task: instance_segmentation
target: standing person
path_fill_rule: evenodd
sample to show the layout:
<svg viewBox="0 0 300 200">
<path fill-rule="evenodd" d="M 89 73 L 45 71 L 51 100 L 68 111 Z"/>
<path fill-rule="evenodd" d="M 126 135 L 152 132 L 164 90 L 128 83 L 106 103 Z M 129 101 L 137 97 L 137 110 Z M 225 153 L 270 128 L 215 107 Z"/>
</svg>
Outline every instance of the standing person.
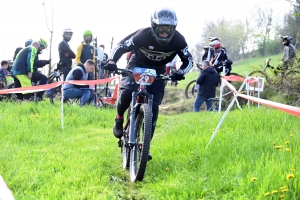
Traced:
<svg viewBox="0 0 300 200">
<path fill-rule="evenodd" d="M 91 94 L 91 90 L 89 89 L 87 85 L 86 85 L 65 84 L 63 86 L 64 98 L 80 98 L 80 106 L 83 106 L 89 98 Z M 89 59 L 83 64 L 79 63 L 78 65 L 69 72 L 66 78 L 66 81 L 77 80 L 91 80 L 89 76 L 88 77 L 88 73 L 92 72 L 95 67 L 95 63 L 93 60 Z"/>
<path fill-rule="evenodd" d="M 203 71 L 202 69 L 202 71 L 196 82 L 196 83 L 200 85 L 199 92 L 195 100 L 194 105 L 194 112 L 199 112 L 201 106 L 203 102 L 206 102 L 206 110 L 210 110 L 212 106 L 212 100 L 209 99 L 211 98 L 215 98 L 216 88 L 220 82 L 220 77 L 219 75 L 213 67 L 211 67 L 209 61 L 206 60 L 202 62 Z"/>
<path fill-rule="evenodd" d="M 77 49 L 76 58 L 75 60 L 77 64 L 81 63 L 85 63 L 88 59 L 94 60 L 95 62 L 95 47 L 89 44 L 93 41 L 92 40 L 93 36 L 91 31 L 90 30 L 86 30 L 83 35 L 83 37 L 84 41 L 79 45 Z"/>
<path fill-rule="evenodd" d="M 282 37 L 284 48 L 284 53 L 282 59 L 281 58 L 283 70 L 287 70 L 288 68 L 293 66 L 294 60 L 296 56 L 296 50 L 294 46 L 294 45 L 291 44 L 292 37 L 288 36 L 282 36 L 281 39 Z"/>
<path fill-rule="evenodd" d="M 207 45 L 208 46 L 203 46 L 203 54 L 201 58 L 202 63 L 204 60 L 208 60 L 210 62 L 213 60 L 214 56 L 214 52 L 211 47 Z"/>
<path fill-rule="evenodd" d="M 37 41 L 33 41 L 31 45 L 21 50 L 17 55 L 13 65 L 12 71 L 12 75 L 14 79 L 14 87 L 17 88 L 23 87 L 27 87 L 32 85 L 31 82 L 32 74 L 34 67 L 34 61 L 38 50 L 41 44 Z M 21 103 L 24 96 L 24 99 L 29 100 L 31 94 L 29 93 L 23 95 L 22 93 L 17 93 L 17 98 L 19 103 Z"/>
<path fill-rule="evenodd" d="M 173 75 L 173 81 L 184 79 L 184 75 L 189 72 L 193 65 L 193 59 L 188 49 L 188 47 L 184 37 L 176 30 L 177 22 L 177 17 L 175 11 L 171 8 L 165 7 L 156 9 L 151 16 L 151 27 L 140 29 L 126 37 L 113 49 L 108 64 L 104 67 L 108 70 L 113 71 L 118 67 L 115 64 L 121 57 L 125 53 L 134 50 L 135 54 L 131 58 L 126 68 L 130 70 L 137 66 L 145 68 L 155 69 L 158 74 L 164 74 L 166 65 L 168 62 L 172 61 L 176 54 L 178 54 L 182 62 L 182 64 L 178 70 Z M 135 83 L 133 75 L 121 78 L 122 91 L 117 106 L 117 114 L 115 119 L 115 123 L 113 127 L 113 132 L 115 137 L 120 138 L 123 136 L 123 128 L 124 114 L 130 105 L 132 97 L 132 92 L 137 90 L 139 86 Z M 155 130 L 156 122 L 158 118 L 159 106 L 163 97 L 165 88 L 165 81 L 157 79 L 149 87 L 147 91 L 154 96 L 152 110 L 153 114 L 152 123 L 152 137 Z M 153 158 L 149 153 L 149 159 Z"/>
<path fill-rule="evenodd" d="M 58 52 L 59 50 L 59 57 L 58 70 L 59 70 L 63 73 L 64 77 L 64 81 L 65 80 L 67 75 L 70 71 L 72 67 L 72 59 L 75 59 L 75 54 L 71 49 L 68 43 L 71 39 L 73 34 L 73 31 L 70 29 L 68 28 L 64 30 L 62 36 L 63 36 L 63 40 L 59 43 Z"/>
<path fill-rule="evenodd" d="M 50 63 L 50 60 L 39 60 L 39 54 L 41 54 L 43 50 L 47 48 L 48 44 L 47 43 L 44 39 L 40 38 L 39 42 L 40 46 L 37 51 L 37 53 L 34 62 L 34 67 L 31 80 L 36 83 L 40 82 L 39 83 L 39 85 L 43 85 L 47 83 L 47 78 L 45 75 L 38 71 L 38 68 L 41 68 Z M 43 94 L 46 92 L 44 91 L 39 91 L 41 92 L 37 92 L 37 101 L 42 101 L 43 99 Z"/>
<path fill-rule="evenodd" d="M 108 57 L 108 56 L 104 51 L 105 47 L 102 43 L 101 45 L 98 46 L 103 50 L 103 56 L 101 62 L 98 64 L 100 65 L 99 70 L 99 78 L 101 78 L 108 77 L 108 73 L 104 71 L 103 66 L 107 63 Z"/>
<path fill-rule="evenodd" d="M 83 42 L 79 45 L 77 49 L 76 58 L 75 60 L 77 64 L 84 63 L 89 59 L 95 61 L 95 56 L 96 54 L 95 47 L 89 44 L 93 41 L 92 40 L 93 36 L 91 31 L 89 30 L 88 30 L 84 32 L 83 36 L 84 42 Z M 91 78 L 91 80 L 93 80 L 95 76 L 94 77 L 95 70 L 94 68 L 93 72 L 89 73 L 89 75 Z"/>
<path fill-rule="evenodd" d="M 225 71 L 225 75 L 228 76 L 230 75 L 231 68 L 231 64 L 227 64 L 228 59 L 226 51 L 226 49 L 221 47 L 221 41 L 217 38 L 212 38 L 210 43 L 208 44 L 213 48 L 214 52 L 214 57 L 211 62 L 211 64 L 219 74 L 220 73 L 223 71 L 223 65 L 226 64 Z"/>
</svg>

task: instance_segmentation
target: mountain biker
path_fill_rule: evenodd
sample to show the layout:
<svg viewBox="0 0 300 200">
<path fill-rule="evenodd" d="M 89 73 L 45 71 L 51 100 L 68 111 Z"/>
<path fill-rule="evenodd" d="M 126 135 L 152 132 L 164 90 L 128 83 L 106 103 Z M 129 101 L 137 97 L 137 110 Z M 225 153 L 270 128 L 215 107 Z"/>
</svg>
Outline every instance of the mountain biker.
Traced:
<svg viewBox="0 0 300 200">
<path fill-rule="evenodd" d="M 173 74 L 173 81 L 184 79 L 184 75 L 189 72 L 193 65 L 193 59 L 188 49 L 188 47 L 184 37 L 176 30 L 177 22 L 177 17 L 175 11 L 171 8 L 165 7 L 156 9 L 154 13 L 151 16 L 151 27 L 140 29 L 126 37 L 113 49 L 108 63 L 104 68 L 111 71 L 115 71 L 117 67 L 115 64 L 124 53 L 135 50 L 135 54 L 131 58 L 126 68 L 130 70 L 137 66 L 147 68 L 155 69 L 158 74 L 164 74 L 166 65 L 169 62 L 178 54 L 182 62 L 182 64 L 178 70 Z M 117 107 L 117 113 L 113 130 L 115 137 L 120 138 L 123 136 L 123 129 L 124 113 L 130 105 L 132 97 L 132 92 L 138 90 L 138 84 L 135 83 L 133 76 L 128 76 L 121 79 L 122 90 Z M 163 97 L 165 88 L 165 81 L 157 79 L 148 87 L 148 92 L 154 96 L 152 110 L 153 114 L 152 123 L 152 138 L 154 133 L 159 110 L 159 106 Z M 149 153 L 149 158 L 152 158 Z"/>
<path fill-rule="evenodd" d="M 37 51 L 37 53 L 34 62 L 34 68 L 32 73 L 32 77 L 31 80 L 36 83 L 39 83 L 39 85 L 43 85 L 47 83 L 47 78 L 45 75 L 38 71 L 38 68 L 41 68 L 50 63 L 50 60 L 39 60 L 39 54 L 41 54 L 43 50 L 47 48 L 48 44 L 47 43 L 44 39 L 40 38 L 39 42 L 40 46 Z M 43 93 L 44 95 L 45 91 L 39 91 L 41 92 L 37 92 L 37 99 L 38 101 L 42 101 L 43 99 Z"/>
<path fill-rule="evenodd" d="M 73 31 L 70 29 L 68 28 L 64 30 L 62 34 L 63 38 L 63 39 L 59 44 L 58 48 L 59 54 L 59 62 L 56 68 L 62 72 L 64 76 L 64 80 L 65 80 L 67 75 L 71 69 L 72 67 L 72 59 L 75 59 L 75 54 L 71 49 L 68 43 L 71 39 L 73 34 Z"/>
<path fill-rule="evenodd" d="M 89 98 L 91 94 L 91 90 L 89 89 L 87 85 L 86 85 L 65 84 L 63 86 L 64 98 L 80 98 L 80 106 L 83 106 L 84 104 Z M 66 81 L 77 80 L 93 80 L 87 75 L 90 73 L 95 69 L 95 63 L 93 60 L 89 59 L 83 64 L 80 63 L 69 72 L 66 78 Z"/>
<path fill-rule="evenodd" d="M 17 88 L 31 86 L 31 82 L 32 74 L 34 67 L 34 60 L 36 56 L 38 50 L 41 44 L 37 41 L 33 41 L 30 46 L 28 46 L 23 49 L 18 53 L 14 62 L 13 65 L 12 71 L 12 75 L 14 79 L 14 87 Z M 16 93 L 19 104 L 23 99 L 29 100 L 31 94 L 29 93 L 23 95 L 22 93 Z"/>
<path fill-rule="evenodd" d="M 284 51 L 283 58 L 281 59 L 283 67 L 284 70 L 289 69 L 287 68 L 293 66 L 294 60 L 296 56 L 296 50 L 294 46 L 294 45 L 291 44 L 292 37 L 290 36 L 282 36 L 281 39 L 282 37 L 284 47 Z"/>
<path fill-rule="evenodd" d="M 209 46 L 211 46 L 213 48 L 214 52 L 214 57 L 211 62 L 211 64 L 219 74 L 221 72 L 223 71 L 223 65 L 227 65 L 225 67 L 225 75 L 228 76 L 230 75 L 231 68 L 231 64 L 227 61 L 229 61 L 227 56 L 226 49 L 221 47 L 221 42 L 218 38 L 214 37 L 215 38 L 210 38 L 210 41 Z"/>
<path fill-rule="evenodd" d="M 206 102 L 206 107 L 207 111 L 211 110 L 212 104 L 212 100 L 209 99 L 214 98 L 215 98 L 216 88 L 220 82 L 220 77 L 219 75 L 213 67 L 211 67 L 208 60 L 204 60 L 202 63 L 203 70 L 202 71 L 196 82 L 196 83 L 200 85 L 199 91 L 197 96 L 195 100 L 193 108 L 194 112 L 199 112 L 201 106 L 203 102 Z"/>
<path fill-rule="evenodd" d="M 75 60 L 77 64 L 84 63 L 89 59 L 95 61 L 96 51 L 94 46 L 89 44 L 92 42 L 93 36 L 92 32 L 90 30 L 86 30 L 83 35 L 84 42 L 83 42 L 78 46 Z M 94 80 L 95 76 L 94 75 L 95 70 L 94 68 L 93 72 L 89 73 L 90 79 L 93 80 Z"/>
</svg>

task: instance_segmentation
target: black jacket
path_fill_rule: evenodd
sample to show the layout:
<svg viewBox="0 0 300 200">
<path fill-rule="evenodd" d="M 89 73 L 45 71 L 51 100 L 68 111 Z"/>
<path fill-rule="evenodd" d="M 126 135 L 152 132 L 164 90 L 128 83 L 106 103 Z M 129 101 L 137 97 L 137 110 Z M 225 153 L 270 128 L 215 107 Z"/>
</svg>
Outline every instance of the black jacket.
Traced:
<svg viewBox="0 0 300 200">
<path fill-rule="evenodd" d="M 155 69 L 158 74 L 162 74 L 165 73 L 165 68 L 166 64 L 172 61 L 174 57 L 178 54 L 182 62 L 180 68 L 185 74 L 189 72 L 193 65 L 193 59 L 188 49 L 188 47 L 184 37 L 176 30 L 171 41 L 165 46 L 161 46 L 155 39 L 151 32 L 151 28 L 143 28 L 131 34 L 122 40 L 112 52 L 110 56 L 110 60 L 117 62 L 124 53 L 129 52 L 133 50 L 135 51 L 135 59 L 137 64 L 140 64 L 136 66 L 147 68 Z"/>
<path fill-rule="evenodd" d="M 70 69 L 71 69 L 72 63 L 72 59 L 75 59 L 76 55 L 75 54 L 70 48 L 69 44 L 65 41 L 64 40 L 59 43 L 59 47 L 58 48 L 60 60 L 59 61 L 60 68 L 66 67 Z"/>
<path fill-rule="evenodd" d="M 215 98 L 216 88 L 220 82 L 220 77 L 219 75 L 213 67 L 209 67 L 202 71 L 196 82 L 200 85 L 199 94 L 201 96 L 203 96 L 207 98 Z"/>
</svg>

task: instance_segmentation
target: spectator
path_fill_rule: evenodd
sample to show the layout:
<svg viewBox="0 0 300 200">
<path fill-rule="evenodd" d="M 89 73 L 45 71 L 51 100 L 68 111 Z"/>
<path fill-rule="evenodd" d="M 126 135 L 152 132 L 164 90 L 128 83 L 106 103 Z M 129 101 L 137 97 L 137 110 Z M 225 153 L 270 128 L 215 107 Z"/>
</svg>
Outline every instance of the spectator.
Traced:
<svg viewBox="0 0 300 200">
<path fill-rule="evenodd" d="M 107 62 L 108 56 L 104 51 L 105 47 L 103 44 L 99 45 L 99 47 L 103 49 L 103 58 L 101 62 L 100 63 L 99 78 L 109 77 L 110 76 L 110 72 L 104 71 L 103 67 Z"/>
<path fill-rule="evenodd" d="M 66 77 L 72 68 L 72 59 L 75 59 L 75 54 L 71 49 L 68 43 L 71 39 L 73 34 L 73 32 L 70 28 L 64 30 L 62 36 L 63 36 L 63 40 L 59 43 L 58 52 L 59 50 L 59 62 L 56 68 L 62 72 L 64 76 L 64 81 L 66 78 Z"/>
<path fill-rule="evenodd" d="M 282 66 L 284 70 L 287 70 L 289 66 L 290 67 L 293 66 L 294 60 L 296 56 L 296 50 L 294 46 L 294 45 L 291 44 L 292 37 L 288 36 L 282 36 L 281 39 L 282 37 L 284 48 L 284 52 L 282 60 L 281 58 L 282 64 L 284 66 Z"/>
<path fill-rule="evenodd" d="M 13 65 L 13 61 L 12 60 L 8 60 L 8 66 L 7 70 L 9 74 L 11 73 L 12 65 Z"/>
<path fill-rule="evenodd" d="M 205 61 L 203 60 L 208 60 L 210 62 L 213 60 L 214 56 L 214 52 L 210 46 L 203 46 L 203 50 L 204 50 L 203 54 L 201 58 L 201 62 Z"/>
<path fill-rule="evenodd" d="M 203 102 L 206 102 L 206 110 L 210 110 L 212 106 L 212 102 L 211 98 L 215 98 L 216 88 L 220 82 L 220 77 L 219 75 L 214 68 L 210 66 L 209 61 L 206 60 L 202 62 L 202 64 L 203 70 L 197 80 L 196 83 L 200 85 L 199 92 L 195 100 L 194 105 L 194 112 L 199 112 L 201 106 Z"/>
<path fill-rule="evenodd" d="M 39 42 L 40 46 L 37 52 L 34 62 L 34 67 L 31 80 L 36 83 L 39 83 L 39 85 L 43 85 L 47 83 L 47 78 L 45 75 L 38 71 L 38 68 L 41 68 L 50 63 L 50 60 L 39 60 L 39 54 L 41 54 L 43 50 L 47 48 L 48 44 L 47 43 L 44 39 L 40 38 Z M 39 91 L 41 92 L 37 92 L 37 101 L 42 101 L 43 99 L 43 94 L 46 92 L 44 91 Z"/>
<path fill-rule="evenodd" d="M 71 98 L 69 99 L 76 98 L 80 98 L 80 106 L 83 106 L 89 98 L 91 94 L 91 90 L 89 89 L 88 85 L 82 85 L 68 84 L 64 84 L 63 86 L 64 98 Z M 69 72 L 66 78 L 66 81 L 77 80 L 91 80 L 89 76 L 88 78 L 88 73 L 92 72 L 95 67 L 95 63 L 93 60 L 89 59 L 83 64 L 79 64 Z"/>
<path fill-rule="evenodd" d="M 8 73 L 7 69 L 8 67 L 8 61 L 4 60 L 2 61 L 1 61 L 0 76 L 0 89 L 4 89 L 6 86 L 7 85 L 6 76 Z"/>
<path fill-rule="evenodd" d="M 13 59 L 13 62 L 15 60 L 17 55 L 23 48 L 24 47 L 20 47 L 16 48 Z M 28 39 L 25 43 L 25 47 L 29 46 L 29 44 L 30 46 L 33 40 L 32 39 Z"/>
<path fill-rule="evenodd" d="M 83 35 L 84 41 L 79 45 L 77 49 L 76 58 L 75 60 L 77 64 L 84 63 L 89 59 L 95 61 L 95 54 L 96 54 L 94 46 L 90 45 L 90 44 L 92 41 L 93 36 L 91 31 L 90 30 L 86 30 Z M 89 73 L 90 79 L 93 80 L 95 76 L 94 77 L 95 70 L 92 71 L 94 72 Z"/>
<path fill-rule="evenodd" d="M 32 74 L 34 67 L 34 60 L 36 56 L 38 50 L 41 44 L 37 41 L 33 41 L 31 45 L 26 47 L 20 51 L 17 55 L 13 65 L 12 72 L 12 73 L 14 80 L 14 87 L 17 88 L 23 87 L 27 87 L 32 85 L 31 82 Z M 23 101 L 23 96 L 25 100 L 29 100 L 31 94 L 29 93 L 24 93 L 24 97 L 22 93 L 17 93 L 17 97 L 19 104 Z"/>
</svg>

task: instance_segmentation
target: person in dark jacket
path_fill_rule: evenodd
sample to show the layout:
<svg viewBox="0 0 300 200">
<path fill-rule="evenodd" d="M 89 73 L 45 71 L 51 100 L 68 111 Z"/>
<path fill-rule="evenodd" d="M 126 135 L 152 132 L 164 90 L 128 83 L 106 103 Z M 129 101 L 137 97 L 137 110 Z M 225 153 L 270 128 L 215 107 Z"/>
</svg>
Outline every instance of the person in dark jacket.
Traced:
<svg viewBox="0 0 300 200">
<path fill-rule="evenodd" d="M 215 98 L 216 88 L 218 85 L 220 81 L 220 77 L 216 70 L 212 67 L 210 66 L 209 61 L 206 60 L 202 62 L 202 64 L 203 70 L 198 78 L 196 82 L 200 85 L 199 92 L 195 100 L 194 105 L 194 112 L 199 112 L 201 106 L 203 102 L 206 102 L 206 107 L 209 111 L 212 106 L 212 102 L 211 98 Z"/>
<path fill-rule="evenodd" d="M 34 62 L 36 55 L 37 51 L 40 47 L 40 43 L 37 41 L 33 41 L 31 45 L 21 50 L 17 55 L 12 68 L 12 75 L 14 79 L 14 87 L 17 88 L 23 87 L 27 87 L 32 85 L 31 82 L 32 75 L 34 68 Z M 30 93 L 24 93 L 24 97 L 22 93 L 17 93 L 17 97 L 19 104 L 22 102 L 23 98 L 28 101 L 31 95 Z"/>
<path fill-rule="evenodd" d="M 73 31 L 70 29 L 65 29 L 63 32 L 62 37 L 63 35 L 63 39 L 59 44 L 58 50 L 59 52 L 59 57 L 60 59 L 58 65 L 58 70 L 59 70 L 63 73 L 64 77 L 64 81 L 66 79 L 67 75 L 71 70 L 72 66 L 72 59 L 75 59 L 75 54 L 71 49 L 68 43 L 71 39 L 73 34 Z"/>
</svg>

